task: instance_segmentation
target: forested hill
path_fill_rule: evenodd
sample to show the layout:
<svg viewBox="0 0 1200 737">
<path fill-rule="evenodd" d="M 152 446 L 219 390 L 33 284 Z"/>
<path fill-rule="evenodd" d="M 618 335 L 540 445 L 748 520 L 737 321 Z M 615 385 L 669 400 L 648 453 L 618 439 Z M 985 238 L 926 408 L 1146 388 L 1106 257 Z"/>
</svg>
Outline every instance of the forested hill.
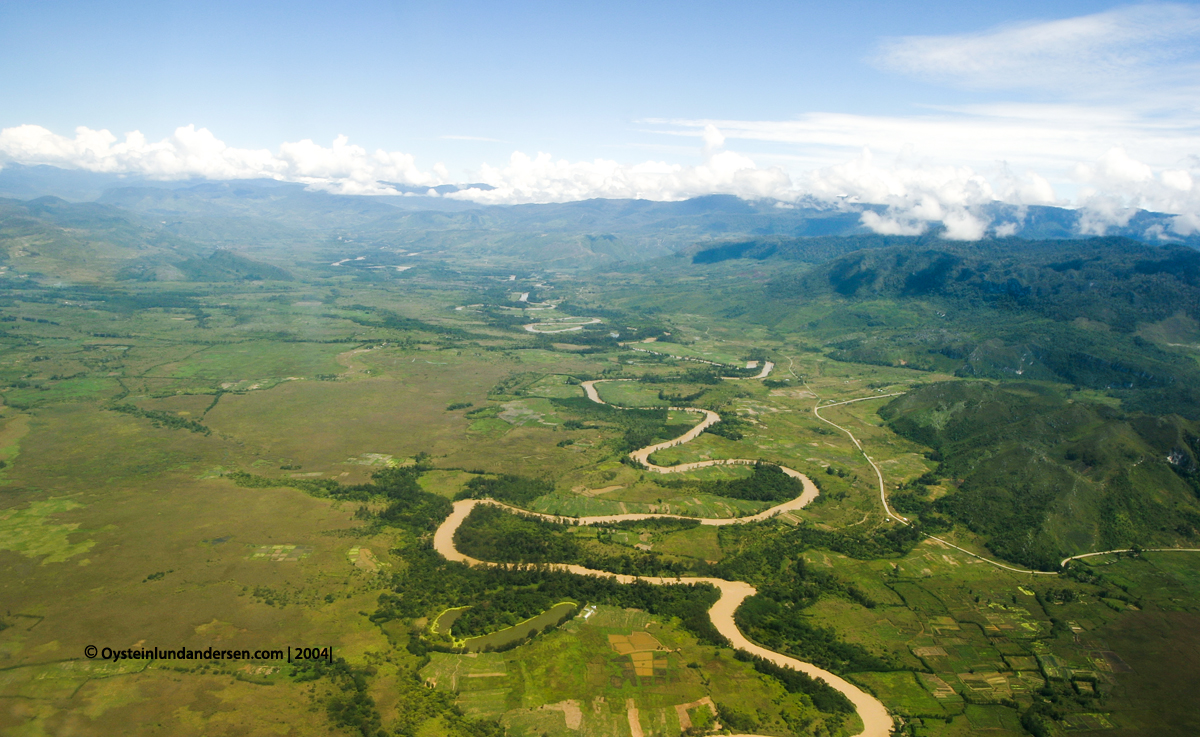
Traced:
<svg viewBox="0 0 1200 737">
<path fill-rule="evenodd" d="M 710 264 L 740 258 L 759 260 L 775 259 L 820 264 L 859 250 L 885 248 L 893 246 L 908 247 L 946 243 L 934 235 L 916 236 L 891 236 L 872 234 L 834 235 L 794 238 L 778 236 L 766 236 L 744 241 L 734 241 L 715 246 L 705 244 L 694 248 L 690 251 L 692 264 Z"/>
<path fill-rule="evenodd" d="M 930 370 L 966 377 L 1053 382 L 1106 392 L 1128 409 L 1158 414 L 1176 413 L 1200 421 L 1200 252 L 1184 246 L 1150 246 L 1124 238 L 1040 241 L 1009 239 L 965 243 L 926 238 L 894 239 L 872 236 L 841 239 L 780 240 L 767 260 L 782 265 L 842 248 L 860 247 L 808 268 L 792 268 L 740 299 L 737 314 L 773 326 L 805 325 L 806 333 L 823 342 L 829 356 L 840 360 Z"/>
<path fill-rule="evenodd" d="M 1057 569 L 1059 559 L 1081 550 L 1109 549 L 1195 540 L 1200 528 L 1200 466 L 1197 461 L 1200 443 L 1195 424 L 1178 418 L 1123 414 L 1107 406 L 1068 401 L 1052 390 L 1034 385 L 955 382 L 927 385 L 892 402 L 880 412 L 894 431 L 937 449 L 942 462 L 936 474 L 946 486 L 959 488 L 939 498 L 925 484 L 915 483 L 893 495 L 893 503 L 904 513 L 927 515 L 934 510 L 964 524 L 985 537 L 991 550 L 1003 558 L 1048 570 Z"/>
<path fill-rule="evenodd" d="M 965 306 L 984 304 L 1035 311 L 1054 320 L 1072 320 L 1082 317 L 1127 333 L 1141 323 L 1154 322 L 1180 312 L 1200 319 L 1200 251 L 1180 246 L 1149 246 L 1124 238 L 1098 238 L 1086 240 L 1035 241 L 1010 239 L 972 243 L 920 242 L 862 250 L 836 258 L 805 274 L 779 279 L 771 288 L 780 297 L 825 293 L 854 298 L 880 297 L 899 298 L 938 296 Z"/>
</svg>

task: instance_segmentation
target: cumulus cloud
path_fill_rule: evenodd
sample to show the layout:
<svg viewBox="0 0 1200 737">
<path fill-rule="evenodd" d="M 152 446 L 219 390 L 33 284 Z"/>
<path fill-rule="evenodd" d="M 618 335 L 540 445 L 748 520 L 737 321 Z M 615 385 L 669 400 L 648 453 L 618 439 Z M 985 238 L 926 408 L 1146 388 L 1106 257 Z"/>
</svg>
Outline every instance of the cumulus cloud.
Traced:
<svg viewBox="0 0 1200 737">
<path fill-rule="evenodd" d="M 967 167 L 908 165 L 899 162 L 890 166 L 880 165 L 870 150 L 863 150 L 855 160 L 810 172 L 801 180 L 795 194 L 848 204 L 866 203 L 887 206 L 884 214 L 868 209 L 860 216 L 863 225 L 875 232 L 890 235 L 916 235 L 926 232 L 933 223 L 943 223 L 946 237 L 961 240 L 978 240 L 986 234 L 990 219 L 975 213 L 983 206 L 998 200 L 997 192 L 986 178 Z"/>
<path fill-rule="evenodd" d="M 863 212 L 861 219 L 862 224 L 876 233 L 886 235 L 902 235 L 906 236 L 921 235 L 928 230 L 928 223 L 912 219 L 900 218 L 893 214 L 884 215 L 868 210 Z"/>
<path fill-rule="evenodd" d="M 646 120 L 667 135 L 702 138 L 709 127 L 717 127 L 727 141 L 745 140 L 781 144 L 795 153 L 773 156 L 774 162 L 787 165 L 798 190 L 825 199 L 888 205 L 896 217 L 864 218 L 864 225 L 884 233 L 915 232 L 920 222 L 943 221 L 947 212 L 976 212 L 981 204 L 996 201 L 1022 206 L 1044 205 L 1081 206 L 1090 212 L 1083 220 L 1090 233 L 1103 233 L 1128 223 L 1134 207 L 1181 215 L 1167 237 L 1195 232 L 1190 215 L 1200 213 L 1200 159 L 1187 153 L 1200 151 L 1200 125 L 1196 116 L 1147 115 L 1105 106 L 1012 103 L 969 107 L 909 117 L 865 116 L 813 112 L 788 121 Z M 955 232 L 967 237 L 980 232 L 977 222 L 960 219 Z M 1009 232 L 1013 226 L 997 223 L 992 232 Z M 1130 142 L 1130 149 L 1116 143 Z"/>
<path fill-rule="evenodd" d="M 494 204 L 572 201 L 591 198 L 627 198 L 661 200 L 677 200 L 713 193 L 733 194 L 748 199 L 779 198 L 792 192 L 792 179 L 780 168 L 761 169 L 749 158 L 733 151 L 721 150 L 725 138 L 716 126 L 708 125 L 703 130 L 702 163 L 694 167 L 657 161 L 628 165 L 600 158 L 589 162 L 571 162 L 542 152 L 533 157 L 520 152 L 513 153 L 505 167 L 483 165 L 477 176 L 480 181 L 495 188 L 491 190 L 470 189 L 447 196 Z"/>
<path fill-rule="evenodd" d="M 1085 233 L 1103 235 L 1109 228 L 1126 226 L 1138 209 L 1178 214 L 1171 227 L 1173 234 L 1186 236 L 1193 234 L 1200 219 L 1200 189 L 1195 186 L 1193 173 L 1182 169 L 1163 169 L 1156 174 L 1152 167 L 1132 157 L 1122 147 L 1113 147 L 1097 160 L 1076 166 L 1075 175 L 1081 185 L 1079 203 L 1084 211 L 1081 226 Z"/>
<path fill-rule="evenodd" d="M 630 166 L 603 159 L 586 162 L 569 162 L 541 152 L 535 158 L 516 151 L 504 167 L 482 166 L 479 179 L 495 188 L 488 191 L 468 190 L 447 196 L 494 204 L 571 201 L 592 198 L 625 198 L 663 200 L 677 200 L 706 194 L 725 193 L 752 199 L 771 197 L 788 190 L 790 179 L 781 169 L 758 170 L 749 159 L 730 152 L 722 152 L 703 165 L 690 167 L 654 161 Z"/>
<path fill-rule="evenodd" d="M 77 127 L 74 138 L 63 137 L 37 125 L 24 125 L 0 130 L 0 163 L 44 164 L 107 173 L 133 173 L 155 180 L 269 178 L 303 183 L 345 194 L 379 194 L 392 191 L 379 180 L 430 186 L 443 183 L 447 174 L 444 169 L 425 172 L 418 169 L 411 154 L 381 150 L 370 153 L 340 135 L 328 148 L 307 140 L 282 144 L 277 152 L 229 147 L 208 130 L 185 125 L 163 140 L 152 142 L 135 130 L 120 140 L 108 131 Z"/>
<path fill-rule="evenodd" d="M 1073 201 L 1061 195 L 1049 179 L 1030 167 L 1018 172 L 1004 160 L 982 168 L 937 163 L 908 146 L 892 156 L 880 156 L 867 146 L 835 163 L 790 173 L 781 166 L 760 167 L 750 156 L 725 148 L 732 132 L 711 122 L 678 126 L 698 137 L 700 163 L 691 166 L 655 160 L 630 165 L 607 159 L 578 161 L 514 152 L 503 166 L 483 165 L 469 176 L 493 189 L 468 188 L 445 196 L 488 204 L 563 202 L 594 198 L 673 200 L 718 193 L 797 204 L 823 203 L 827 206 L 861 212 L 861 223 L 874 232 L 898 235 L 921 234 L 940 224 L 947 238 L 970 240 L 1016 233 L 1019 222 L 991 222 L 988 205 L 1002 201 L 1022 208 L 1034 205 L 1076 205 L 1082 208 L 1080 227 L 1084 233 L 1099 234 L 1127 225 L 1138 208 L 1177 214 L 1164 238 L 1200 233 L 1200 159 L 1191 158 L 1169 168 L 1152 166 L 1118 146 L 1070 164 L 1068 178 L 1079 194 Z M 160 180 L 270 178 L 343 194 L 395 194 L 388 181 L 428 188 L 451 180 L 442 165 L 421 169 L 412 154 L 382 150 L 370 152 L 340 136 L 326 147 L 309 140 L 282 143 L 276 151 L 232 148 L 205 129 L 184 126 L 162 141 L 150 141 L 136 131 L 120 139 L 108 132 L 79 128 L 74 137 L 60 136 L 35 125 L 0 130 L 0 163 L 44 164 L 102 172 L 129 173 Z M 739 134 L 753 125 L 732 128 Z"/>
<path fill-rule="evenodd" d="M 112 173 L 132 173 L 158 180 L 267 178 L 296 182 L 342 194 L 387 194 L 395 192 L 383 181 L 429 187 L 448 182 L 449 174 L 440 164 L 427 171 L 420 169 L 411 154 L 381 150 L 372 153 L 340 136 L 328 147 L 309 140 L 282 143 L 277 151 L 241 149 L 229 146 L 206 129 L 184 126 L 162 141 L 152 142 L 135 130 L 120 140 L 109 131 L 78 128 L 73 138 L 62 136 L 34 124 L 0 130 L 0 163 L 42 164 Z M 704 129 L 703 163 L 693 167 L 652 160 L 631 166 L 604 159 L 575 163 L 540 153 L 533 157 L 515 151 L 505 167 L 482 165 L 476 178 L 496 188 L 488 191 L 473 189 L 454 196 L 497 204 L 567 201 L 599 197 L 674 200 L 712 193 L 727 193 L 749 198 L 769 198 L 790 190 L 790 177 L 779 168 L 759 169 L 753 160 L 735 152 L 723 150 L 724 136 L 711 124 Z"/>
</svg>

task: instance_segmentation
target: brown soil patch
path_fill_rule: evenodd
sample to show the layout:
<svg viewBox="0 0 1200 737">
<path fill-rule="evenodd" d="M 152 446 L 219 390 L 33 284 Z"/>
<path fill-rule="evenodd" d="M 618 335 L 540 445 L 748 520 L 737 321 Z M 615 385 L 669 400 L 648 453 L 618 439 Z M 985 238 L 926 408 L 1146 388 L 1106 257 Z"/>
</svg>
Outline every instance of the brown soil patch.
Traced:
<svg viewBox="0 0 1200 737">
<path fill-rule="evenodd" d="M 589 489 L 585 486 L 579 486 L 573 487 L 572 491 L 582 496 L 589 497 L 595 497 L 610 492 L 624 489 L 625 487 L 621 485 L 614 485 L 596 489 Z"/>
<path fill-rule="evenodd" d="M 648 633 L 635 631 L 629 635 L 618 635 L 612 634 L 608 635 L 609 645 L 620 654 L 631 654 L 637 652 L 663 650 L 664 648 L 658 640 Z"/>
<path fill-rule="evenodd" d="M 580 702 L 576 700 L 567 700 L 553 704 L 549 704 L 539 707 L 541 710 L 560 711 L 564 714 L 566 725 L 570 730 L 579 730 L 582 725 L 582 711 Z"/>
<path fill-rule="evenodd" d="M 643 737 L 643 731 L 640 724 L 639 711 L 636 707 L 634 699 L 627 699 L 626 703 L 627 715 L 632 737 Z"/>
<path fill-rule="evenodd" d="M 680 704 L 675 706 L 681 729 L 686 730 L 692 727 L 689 711 L 699 706 L 704 705 L 710 709 L 714 717 L 718 716 L 715 705 L 710 697 L 706 696 L 696 701 L 685 704 Z"/>
<path fill-rule="evenodd" d="M 923 673 L 918 673 L 918 675 L 935 698 L 940 699 L 954 698 L 958 695 L 951 686 L 941 678 L 935 675 Z"/>
</svg>

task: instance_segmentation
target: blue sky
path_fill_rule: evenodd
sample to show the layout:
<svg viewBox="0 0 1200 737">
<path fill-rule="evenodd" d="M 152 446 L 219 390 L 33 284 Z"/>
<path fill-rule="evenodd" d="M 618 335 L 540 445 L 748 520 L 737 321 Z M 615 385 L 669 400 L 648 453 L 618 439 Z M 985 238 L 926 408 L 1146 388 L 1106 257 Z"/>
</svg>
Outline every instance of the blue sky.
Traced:
<svg viewBox="0 0 1200 737">
<path fill-rule="evenodd" d="M 413 150 L 474 167 L 480 154 L 507 157 L 512 146 L 577 158 L 601 155 L 633 160 L 644 157 L 625 148 L 667 143 L 640 134 L 644 118 L 784 119 L 813 110 L 884 115 L 990 97 L 925 82 L 878 69 L 869 62 L 882 39 L 898 36 L 965 33 L 1019 20 L 1073 16 L 1109 7 L 1102 3 L 1011 3 L 999 4 L 860 2 L 854 3 L 343 3 L 35 3 L 6 3 L 0 13 L 0 65 L 4 65 L 2 126 L 34 123 L 65 133 L 80 125 L 122 132 L 137 129 L 155 140 L 188 123 L 213 130 L 232 146 L 265 147 L 305 138 L 326 142 L 343 133 L 364 147 Z M 440 136 L 492 137 L 505 143 L 468 147 Z"/>
<path fill-rule="evenodd" d="M 379 174 L 420 183 L 494 178 L 510 202 L 597 196 L 677 197 L 721 189 L 744 195 L 900 198 L 918 220 L 921 195 L 949 206 L 974 194 L 937 195 L 939 186 L 990 188 L 984 197 L 1077 203 L 1099 197 L 1183 211 L 1195 205 L 1196 192 L 1180 185 L 1197 170 L 1200 4 L 882 2 L 636 3 L 187 3 L 24 2 L 0 4 L 0 160 L 137 171 L 157 176 L 247 176 L 257 165 L 267 175 L 359 192 Z M 109 145 L 76 136 L 80 126 L 113 134 Z M 202 131 L 201 140 L 175 134 L 183 125 Z M 143 135 L 117 151 L 131 130 Z M 285 153 L 282 144 L 312 141 Z"/>
</svg>

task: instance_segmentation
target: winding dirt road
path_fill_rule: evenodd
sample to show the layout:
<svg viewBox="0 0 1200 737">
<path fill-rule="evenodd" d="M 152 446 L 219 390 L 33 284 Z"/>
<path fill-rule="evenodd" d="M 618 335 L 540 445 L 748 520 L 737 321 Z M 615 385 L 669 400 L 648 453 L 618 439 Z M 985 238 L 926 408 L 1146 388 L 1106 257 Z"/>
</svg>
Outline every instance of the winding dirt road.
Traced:
<svg viewBox="0 0 1200 737">
<path fill-rule="evenodd" d="M 625 585 L 639 581 L 656 585 L 709 584 L 719 590 L 720 596 L 708 612 L 713 625 L 735 648 L 822 680 L 843 694 L 851 701 L 865 726 L 856 737 L 888 737 L 893 727 L 893 720 L 882 702 L 841 677 L 810 664 L 764 648 L 750 641 L 736 626 L 735 612 L 745 599 L 758 593 L 750 583 L 705 577 L 666 578 L 620 574 L 568 564 L 549 564 L 549 568 L 581 575 L 612 578 Z M 487 499 L 462 500 L 454 503 L 452 513 L 434 533 L 434 548 L 448 560 L 473 566 L 504 567 L 508 564 L 478 560 L 459 552 L 454 543 L 455 533 L 477 505 L 500 506 L 518 514 L 555 521 L 582 524 L 599 524 L 656 518 L 696 519 L 701 525 L 718 526 L 756 522 L 784 512 L 803 508 L 818 496 L 818 490 L 809 478 L 792 469 L 779 466 L 785 474 L 801 480 L 804 490 L 801 496 L 751 516 L 736 518 L 692 518 L 668 514 L 628 514 L 570 518 L 531 512 Z M 634 451 L 629 455 L 648 470 L 658 473 L 676 473 L 709 466 L 757 463 L 748 459 L 721 459 L 664 467 L 649 463 L 649 456 L 654 452 L 694 440 L 707 428 L 720 421 L 720 416 L 711 410 L 671 406 L 671 410 L 704 414 L 704 419 L 685 434 L 671 440 Z M 821 417 L 819 410 L 843 404 L 895 396 L 891 394 L 844 401 L 821 406 L 819 400 L 812 410 L 816 417 L 846 434 L 876 472 L 882 504 L 888 519 L 904 524 L 912 524 L 905 518 L 892 512 L 888 504 L 882 472 L 849 430 Z M 939 538 L 926 536 L 995 566 L 1017 573 L 1052 575 L 1057 574 L 1015 568 L 985 558 Z M 582 387 L 590 401 L 605 404 L 595 386 L 602 381 L 619 381 L 628 379 L 583 381 Z M 1121 551 L 1105 551 L 1070 557 L 1061 562 L 1064 567 L 1070 560 Z M 1162 551 L 1199 552 L 1193 549 L 1161 549 Z M 764 367 L 763 377 L 771 370 Z"/>
<path fill-rule="evenodd" d="M 856 737 L 887 737 L 892 730 L 893 720 L 881 702 L 841 677 L 810 664 L 764 648 L 748 640 L 736 626 L 734 614 L 744 600 L 757 593 L 753 586 L 745 582 L 703 577 L 667 578 L 618 574 L 567 564 L 550 564 L 550 568 L 575 574 L 611 578 L 621 583 L 640 581 L 657 585 L 710 584 L 720 591 L 720 599 L 709 609 L 709 616 L 715 628 L 736 648 L 765 659 L 781 667 L 789 668 L 823 680 L 851 700 L 865 727 Z M 655 518 L 698 519 L 666 514 L 629 514 L 571 518 L 529 512 L 488 499 L 472 499 L 455 502 L 452 513 L 436 530 L 433 541 L 435 550 L 449 560 L 473 566 L 503 567 L 507 564 L 479 560 L 461 553 L 454 545 L 454 534 L 476 506 L 483 504 L 502 507 L 523 515 L 557 521 L 568 521 L 584 524 L 610 523 Z M 706 419 L 679 438 L 635 451 L 629 456 L 642 462 L 647 469 L 659 473 L 674 473 L 712 465 L 752 464 L 757 461 L 742 459 L 726 459 L 663 467 L 652 465 L 645 459 L 656 450 L 690 441 L 721 418 L 716 412 L 694 408 L 670 408 L 683 411 L 704 413 Z M 752 516 L 733 518 L 699 518 L 700 525 L 720 526 L 760 521 L 783 512 L 802 508 L 816 498 L 819 492 L 811 480 L 797 471 L 781 466 L 785 474 L 801 480 L 804 490 L 801 496 Z M 604 404 L 595 388 L 596 380 L 582 383 L 586 395 L 593 401 Z"/>
<path fill-rule="evenodd" d="M 813 408 L 813 414 L 820 420 L 845 433 L 874 470 L 877 476 L 881 502 L 888 520 L 898 522 L 904 525 L 911 525 L 911 520 L 892 511 L 887 501 L 886 488 L 881 470 L 867 453 L 858 439 L 847 429 L 821 416 L 819 410 L 859 402 L 898 396 L 904 392 L 897 392 L 889 394 L 866 397 L 821 405 L 819 400 Z M 1017 568 L 983 556 L 941 538 L 922 532 L 922 536 L 996 567 L 1015 573 L 1034 575 L 1056 575 L 1058 573 Z M 1069 558 L 1063 561 L 1063 566 L 1073 558 Z M 1103 553 L 1096 553 L 1088 555 L 1097 555 Z"/>
</svg>

